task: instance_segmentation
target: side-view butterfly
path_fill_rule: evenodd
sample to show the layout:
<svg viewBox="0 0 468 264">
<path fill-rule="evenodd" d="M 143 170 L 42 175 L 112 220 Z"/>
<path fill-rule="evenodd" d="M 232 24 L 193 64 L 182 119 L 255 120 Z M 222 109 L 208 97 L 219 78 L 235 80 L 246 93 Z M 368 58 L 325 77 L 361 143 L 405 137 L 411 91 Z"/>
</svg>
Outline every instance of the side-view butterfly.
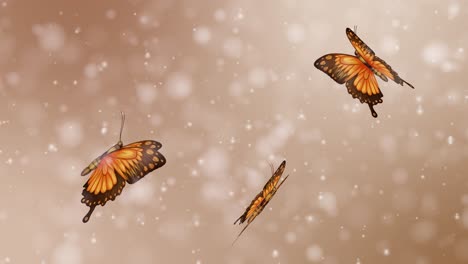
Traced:
<svg viewBox="0 0 468 264">
<path fill-rule="evenodd" d="M 235 226 L 239 221 L 239 225 L 243 224 L 247 219 L 247 224 L 242 230 L 236 238 L 232 244 L 234 244 L 241 235 L 247 228 L 250 224 L 263 210 L 273 197 L 277 191 L 284 182 L 289 176 L 288 174 L 280 183 L 281 177 L 284 171 L 286 164 L 285 159 L 280 165 L 275 172 L 272 171 L 273 174 L 263 188 L 261 192 L 257 194 L 245 211 L 234 223 Z"/>
<path fill-rule="evenodd" d="M 90 207 L 89 211 L 83 219 L 84 224 L 88 221 L 97 204 L 103 206 L 109 201 L 113 201 L 122 191 L 126 183 L 133 184 L 149 173 L 158 168 L 163 166 L 166 162 L 165 158 L 158 150 L 162 147 L 161 143 L 151 140 L 145 140 L 136 142 L 123 146 L 121 139 L 125 118 L 124 112 L 121 112 L 122 118 L 119 140 L 116 144 L 94 160 L 82 171 L 81 175 L 84 176 L 91 172 L 93 172 L 85 184 L 82 193 L 83 197 L 81 202 Z"/>
<path fill-rule="evenodd" d="M 386 82 L 390 79 L 401 85 L 406 84 L 415 89 L 412 85 L 401 78 L 398 75 L 386 62 L 375 55 L 374 51 L 367 46 L 350 28 L 346 28 L 346 34 L 353 47 L 355 48 L 355 56 L 344 54 L 333 53 L 325 55 L 316 60 L 314 64 L 316 68 L 322 71 L 328 75 L 339 84 L 346 83 L 347 91 L 351 94 L 353 98 L 358 98 L 360 102 L 368 104 L 373 117 L 378 116 L 373 106 L 382 102 L 383 95 L 380 90 L 375 75 L 376 75 Z"/>
</svg>

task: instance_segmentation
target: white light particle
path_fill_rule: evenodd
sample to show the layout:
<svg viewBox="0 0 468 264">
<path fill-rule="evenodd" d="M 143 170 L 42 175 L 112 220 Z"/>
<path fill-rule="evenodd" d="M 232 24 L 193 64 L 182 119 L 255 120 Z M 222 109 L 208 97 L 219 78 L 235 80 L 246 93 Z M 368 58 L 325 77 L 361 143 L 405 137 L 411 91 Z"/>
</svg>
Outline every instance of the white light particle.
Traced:
<svg viewBox="0 0 468 264">
<path fill-rule="evenodd" d="M 183 73 L 176 73 L 178 72 L 171 74 L 168 78 L 166 82 L 165 87 L 169 96 L 175 99 L 182 99 L 187 97 L 191 94 L 192 90 L 192 80 L 189 75 L 187 75 Z"/>
<path fill-rule="evenodd" d="M 322 260 L 323 256 L 323 251 L 320 246 L 316 245 L 310 245 L 306 250 L 306 258 L 311 262 L 318 262 Z"/>
<path fill-rule="evenodd" d="M 448 19 L 451 20 L 455 18 L 459 14 L 460 10 L 460 5 L 458 3 L 454 2 L 448 6 Z"/>
<path fill-rule="evenodd" d="M 454 137 L 453 136 L 449 136 L 447 139 L 447 143 L 450 145 L 452 145 L 454 142 Z"/>
<path fill-rule="evenodd" d="M 221 9 L 217 9 L 214 14 L 214 17 L 217 22 L 221 22 L 225 20 L 226 16 L 226 15 L 225 11 Z"/>
<path fill-rule="evenodd" d="M 55 24 L 46 24 L 44 25 L 34 25 L 32 30 L 38 39 L 39 45 L 43 50 L 50 52 L 58 51 L 64 47 L 65 41 L 65 32 L 62 26 Z"/>
<path fill-rule="evenodd" d="M 108 10 L 107 10 L 105 14 L 106 18 L 110 20 L 114 19 L 117 15 L 116 11 L 112 9 Z"/>
<path fill-rule="evenodd" d="M 201 27 L 194 28 L 193 31 L 193 38 L 196 43 L 202 45 L 207 44 L 211 39 L 211 33 L 210 29 L 204 26 L 199 26 Z"/>
<path fill-rule="evenodd" d="M 251 123 L 248 121 L 249 122 L 245 125 L 245 129 L 248 131 L 252 130 L 252 128 L 253 128 Z"/>
<path fill-rule="evenodd" d="M 299 24 L 292 24 L 288 26 L 287 33 L 287 38 L 289 42 L 296 44 L 302 42 L 305 38 L 305 31 L 303 26 Z"/>
<path fill-rule="evenodd" d="M 272 256 L 273 258 L 277 258 L 279 255 L 278 249 L 277 251 L 276 249 L 272 251 Z"/>
<path fill-rule="evenodd" d="M 435 42 L 428 45 L 423 49 L 422 54 L 423 59 L 428 63 L 434 65 L 438 65 L 445 61 L 448 55 L 449 51 L 449 50 L 446 44 L 439 42 Z"/>
<path fill-rule="evenodd" d="M 57 152 L 58 150 L 57 146 L 54 144 L 52 143 L 48 145 L 48 151 L 51 152 Z"/>
<path fill-rule="evenodd" d="M 417 109 L 416 111 L 418 115 L 422 115 L 424 112 L 424 111 L 421 105 L 419 105 L 418 104 Z"/>
<path fill-rule="evenodd" d="M 144 104 L 151 104 L 156 100 L 157 96 L 157 91 L 156 86 L 151 83 L 147 82 L 143 82 L 145 83 L 140 83 L 136 85 L 136 94 L 139 101 Z"/>
<path fill-rule="evenodd" d="M 306 216 L 306 220 L 308 223 L 312 223 L 315 219 L 316 218 L 312 215 L 308 215 Z"/>
<path fill-rule="evenodd" d="M 383 251 L 383 253 L 385 256 L 389 256 L 390 254 L 390 250 L 387 248 L 386 247 Z"/>
</svg>

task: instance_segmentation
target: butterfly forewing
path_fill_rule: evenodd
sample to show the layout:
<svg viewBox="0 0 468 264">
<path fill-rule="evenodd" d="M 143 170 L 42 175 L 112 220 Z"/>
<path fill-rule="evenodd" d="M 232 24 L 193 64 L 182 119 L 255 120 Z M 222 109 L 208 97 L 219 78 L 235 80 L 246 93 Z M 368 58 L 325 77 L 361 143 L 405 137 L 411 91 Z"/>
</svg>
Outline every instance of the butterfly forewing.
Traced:
<svg viewBox="0 0 468 264">
<path fill-rule="evenodd" d="M 160 143 L 156 141 L 147 140 L 133 143 L 125 146 L 119 151 L 114 152 L 109 155 L 116 157 L 116 167 L 128 183 L 133 184 L 145 176 L 145 175 L 162 166 L 166 163 L 165 157 L 158 151 L 161 147 Z"/>
<path fill-rule="evenodd" d="M 265 198 L 267 198 L 270 193 L 274 192 L 277 187 L 279 181 L 284 171 L 286 162 L 284 161 L 283 161 L 266 184 L 265 185 L 263 188 L 262 192 L 262 196 Z"/>
<path fill-rule="evenodd" d="M 343 84 L 344 83 L 358 73 L 365 65 L 357 58 L 353 56 L 345 54 L 328 54 L 323 56 L 316 60 L 314 64 L 316 68 L 324 72 L 339 84 Z"/>
<path fill-rule="evenodd" d="M 374 60 L 375 54 L 373 50 L 369 47 L 358 37 L 354 31 L 347 27 L 346 32 L 347 36 L 353 47 L 354 47 L 357 54 L 356 55 L 361 57 L 369 64 Z"/>
</svg>

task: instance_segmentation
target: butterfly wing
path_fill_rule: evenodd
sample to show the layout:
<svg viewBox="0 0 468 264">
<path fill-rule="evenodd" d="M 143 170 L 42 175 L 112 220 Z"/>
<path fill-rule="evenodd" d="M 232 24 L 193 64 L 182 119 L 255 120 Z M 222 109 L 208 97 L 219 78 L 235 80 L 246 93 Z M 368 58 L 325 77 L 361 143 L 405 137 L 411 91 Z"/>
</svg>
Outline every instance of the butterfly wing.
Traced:
<svg viewBox="0 0 468 264">
<path fill-rule="evenodd" d="M 271 178 L 269 180 L 264 186 L 262 191 L 263 197 L 268 197 L 277 187 L 277 185 L 284 171 L 286 163 L 285 159 L 273 174 Z"/>
<path fill-rule="evenodd" d="M 362 41 L 357 35 L 354 31 L 349 28 L 346 28 L 346 34 L 353 47 L 355 48 L 355 52 L 356 56 L 363 58 L 367 63 L 368 64 L 369 64 L 373 61 L 375 56 L 375 52 Z"/>
<path fill-rule="evenodd" d="M 233 242 L 232 245 L 233 245 L 250 224 L 261 212 L 265 206 L 263 204 L 264 199 L 263 194 L 263 192 L 260 192 L 251 202 L 250 204 L 245 211 L 234 223 L 235 225 L 238 221 L 239 222 L 239 224 L 243 224 L 247 219 L 247 224 L 241 231 Z"/>
<path fill-rule="evenodd" d="M 387 77 L 397 83 L 403 86 L 405 83 L 409 86 L 414 89 L 414 86 L 404 80 L 400 77 L 399 77 L 398 73 L 394 71 L 390 65 L 389 65 L 383 60 L 377 56 L 375 56 L 373 61 L 369 65 L 373 68 L 375 73 L 384 80 L 387 81 Z"/>
<path fill-rule="evenodd" d="M 264 199 L 263 194 L 263 192 L 260 192 L 260 193 L 256 195 L 256 197 L 252 200 L 250 204 L 246 209 L 244 213 L 233 223 L 236 224 L 239 222 L 239 224 L 242 224 L 247 220 L 249 224 L 255 218 L 260 207 Z"/>
<path fill-rule="evenodd" d="M 166 161 L 165 157 L 157 151 L 162 146 L 159 142 L 148 140 L 133 143 L 125 146 L 102 157 L 99 163 L 84 186 L 82 202 L 89 206 L 90 210 L 87 215 L 83 218 L 83 222 L 87 222 L 94 209 L 98 205 L 105 205 L 107 201 L 115 199 L 121 192 L 126 182 L 132 184 L 136 182 L 152 171 L 164 165 Z"/>
<path fill-rule="evenodd" d="M 158 168 L 163 166 L 166 162 L 165 157 L 158 151 L 162 146 L 160 142 L 149 140 L 132 143 L 123 147 L 120 151 L 111 153 L 110 156 L 114 157 L 114 167 L 124 178 L 128 183 L 133 184 L 142 178 L 147 174 Z"/>
<path fill-rule="evenodd" d="M 314 64 L 316 68 L 322 71 L 328 75 L 339 84 L 343 84 L 358 73 L 364 65 L 357 57 L 345 54 L 339 54 L 334 53 L 330 54 L 327 54 L 317 59 Z"/>
<path fill-rule="evenodd" d="M 96 169 L 92 173 L 88 181 L 84 184 L 82 193 L 83 197 L 81 201 L 91 208 L 90 209 L 83 219 L 84 224 L 88 221 L 95 207 L 98 205 L 104 206 L 108 200 L 113 201 L 122 191 L 126 183 L 123 177 L 117 173 L 112 166 L 112 158 L 108 156 L 104 156 L 101 160 Z"/>
<path fill-rule="evenodd" d="M 363 66 L 359 73 L 352 78 L 347 81 L 346 84 L 348 91 L 352 96 L 354 98 L 358 98 L 361 103 L 367 103 L 371 111 L 373 118 L 378 116 L 373 107 L 373 106 L 377 104 L 382 103 L 382 99 L 383 95 L 380 90 L 375 76 L 371 70 L 364 65 Z"/>
</svg>

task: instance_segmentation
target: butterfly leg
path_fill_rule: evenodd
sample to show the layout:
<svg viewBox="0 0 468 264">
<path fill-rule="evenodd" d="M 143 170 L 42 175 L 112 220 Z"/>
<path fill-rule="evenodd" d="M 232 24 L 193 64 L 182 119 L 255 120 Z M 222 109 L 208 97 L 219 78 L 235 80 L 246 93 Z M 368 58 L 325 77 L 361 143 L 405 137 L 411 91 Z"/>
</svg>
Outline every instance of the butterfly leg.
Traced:
<svg viewBox="0 0 468 264">
<path fill-rule="evenodd" d="M 369 108 L 371 112 L 373 117 L 376 118 L 378 117 L 378 115 L 376 111 L 374 110 L 373 105 L 369 103 L 368 106 L 369 104 Z"/>
<path fill-rule="evenodd" d="M 83 223 L 85 223 L 89 221 L 90 217 L 94 210 L 96 206 L 97 205 L 92 205 L 91 204 L 90 209 L 86 215 L 85 215 L 83 219 L 82 218 Z"/>
</svg>

